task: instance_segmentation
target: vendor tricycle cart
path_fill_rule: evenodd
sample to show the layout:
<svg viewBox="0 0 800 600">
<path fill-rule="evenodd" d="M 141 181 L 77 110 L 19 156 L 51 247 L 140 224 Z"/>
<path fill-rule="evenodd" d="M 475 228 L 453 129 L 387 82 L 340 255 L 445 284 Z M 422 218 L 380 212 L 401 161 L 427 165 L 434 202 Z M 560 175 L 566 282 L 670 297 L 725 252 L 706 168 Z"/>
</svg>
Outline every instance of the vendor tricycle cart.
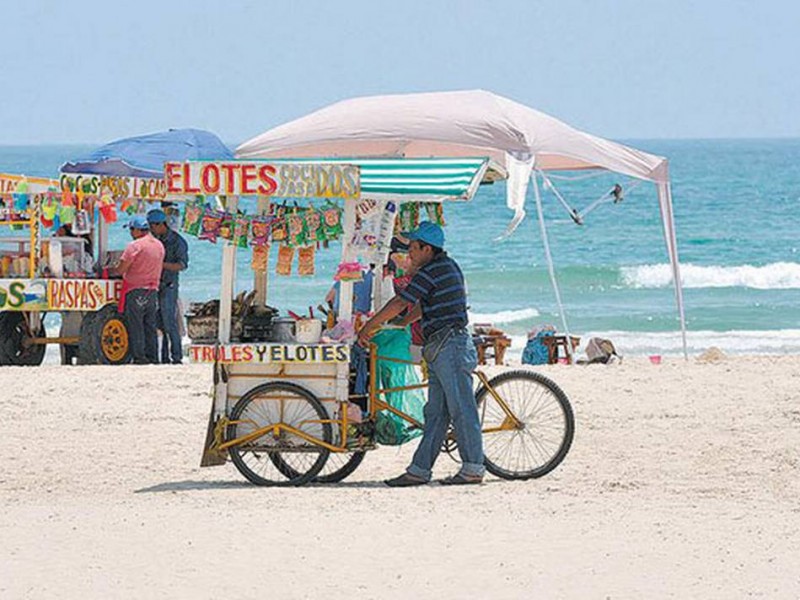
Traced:
<svg viewBox="0 0 800 600">
<path fill-rule="evenodd" d="M 280 339 L 266 329 L 262 339 L 242 339 L 241 328 L 234 326 L 241 315 L 242 292 L 234 303 L 236 248 L 232 242 L 224 244 L 218 329 L 214 340 L 189 346 L 190 360 L 213 365 L 214 395 L 202 466 L 225 464 L 227 456 L 248 480 L 259 485 L 296 485 L 342 481 L 358 467 L 367 452 L 379 446 L 378 425 L 382 415 L 391 414 L 408 424 L 410 431 L 425 425 L 391 401 L 392 394 L 426 388 L 425 366 L 412 360 L 383 355 L 374 343 L 361 358 L 366 361 L 366 381 L 355 365 L 354 335 L 338 337 L 336 326 L 320 339 Z M 351 265 L 359 260 L 381 265 L 386 257 L 398 213 L 404 203 L 470 200 L 487 169 L 487 159 L 450 159 L 319 161 L 230 161 L 225 163 L 193 162 L 165 165 L 168 194 L 206 193 L 226 195 L 228 211 L 236 212 L 238 196 L 257 195 L 257 217 L 268 215 L 274 197 L 337 199 L 343 206 L 342 265 Z M 482 423 L 487 470 L 505 479 L 526 479 L 544 476 L 561 463 L 569 450 L 574 434 L 574 415 L 565 393 L 550 379 L 528 370 L 511 370 L 492 377 L 476 370 L 476 398 Z M 387 386 L 377 375 L 380 365 L 391 363 L 421 367 L 422 378 Z M 353 318 L 353 280 L 340 279 L 338 323 L 349 326 Z M 254 290 L 246 296 L 254 310 L 267 311 L 267 266 L 256 271 Z M 373 285 L 373 308 L 379 307 L 391 295 L 377 276 Z M 452 454 L 455 446 L 454 436 L 448 436 L 442 449 Z"/>
</svg>

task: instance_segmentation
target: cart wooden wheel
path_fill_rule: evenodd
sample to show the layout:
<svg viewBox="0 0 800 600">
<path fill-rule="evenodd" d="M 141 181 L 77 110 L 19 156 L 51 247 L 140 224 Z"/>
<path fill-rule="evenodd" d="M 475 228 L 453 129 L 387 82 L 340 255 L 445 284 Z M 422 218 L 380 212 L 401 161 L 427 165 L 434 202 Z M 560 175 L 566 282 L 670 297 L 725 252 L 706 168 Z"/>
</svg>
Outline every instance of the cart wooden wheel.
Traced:
<svg viewBox="0 0 800 600">
<path fill-rule="evenodd" d="M 329 450 L 281 426 L 288 426 L 311 438 L 332 444 L 332 430 L 327 413 L 317 398 L 309 391 L 297 385 L 286 382 L 272 382 L 252 388 L 235 405 L 230 417 L 231 424 L 227 428 L 226 439 L 231 442 L 265 428 L 264 434 L 229 447 L 229 451 L 233 464 L 253 484 L 268 486 L 298 486 L 312 481 L 322 469 L 329 455 Z M 275 464 L 290 465 L 290 469 L 279 469 Z M 275 461 L 275 455 L 283 456 L 282 460 Z"/>
<path fill-rule="evenodd" d="M 122 361 L 128 352 L 129 345 L 128 334 L 125 325 L 120 318 L 112 318 L 102 323 L 102 328 L 100 331 L 100 350 L 110 363 L 117 363 Z"/>
<path fill-rule="evenodd" d="M 0 317 L 0 365 L 35 366 L 42 364 L 46 349 L 45 344 L 27 344 L 29 339 L 35 337 L 45 337 L 44 325 L 40 324 L 39 329 L 35 331 L 31 330 L 23 312 L 1 312 Z"/>
<path fill-rule="evenodd" d="M 318 475 L 313 480 L 314 483 L 334 483 L 341 482 L 355 471 L 361 463 L 366 455 L 365 450 L 360 452 L 344 453 L 330 453 L 328 459 Z M 276 453 L 271 456 L 273 463 L 278 470 L 288 478 L 296 477 L 297 471 L 293 468 L 294 462 L 293 455 L 285 453 Z"/>
<path fill-rule="evenodd" d="M 129 339 L 127 326 L 123 315 L 119 314 L 116 304 L 104 306 L 99 312 L 86 314 L 81 324 L 78 354 L 80 364 L 105 364 L 112 365 L 128 363 L 131 359 Z"/>
<path fill-rule="evenodd" d="M 482 386 L 476 394 L 483 430 L 485 462 L 487 470 L 496 476 L 507 479 L 527 479 L 540 477 L 550 472 L 560 464 L 568 453 L 574 434 L 574 415 L 567 396 L 553 381 L 534 372 L 521 370 L 504 373 L 490 380 L 489 384 L 503 401 L 509 411 L 496 399 L 487 387 Z"/>
</svg>

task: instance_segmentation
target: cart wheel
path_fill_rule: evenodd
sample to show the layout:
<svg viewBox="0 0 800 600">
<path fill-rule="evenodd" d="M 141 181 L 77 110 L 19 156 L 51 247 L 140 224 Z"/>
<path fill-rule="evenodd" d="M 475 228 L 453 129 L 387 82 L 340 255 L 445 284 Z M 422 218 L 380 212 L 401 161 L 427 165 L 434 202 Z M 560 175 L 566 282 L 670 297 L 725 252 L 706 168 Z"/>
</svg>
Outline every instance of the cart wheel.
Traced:
<svg viewBox="0 0 800 600">
<path fill-rule="evenodd" d="M 330 444 L 332 440 L 331 424 L 325 421 L 329 418 L 323 406 L 312 393 L 297 385 L 285 382 L 272 382 L 255 387 L 244 395 L 233 408 L 227 430 L 227 440 L 234 440 L 261 428 L 281 424 L 288 425 L 308 435 Z M 322 469 L 329 455 L 329 450 L 288 431 L 271 431 L 253 440 L 230 447 L 229 451 L 233 464 L 248 480 L 257 485 L 274 486 L 297 486 L 310 482 Z M 276 467 L 276 462 L 283 466 L 291 464 L 290 469 Z M 276 461 L 275 456 L 283 456 L 281 460 Z"/>
<path fill-rule="evenodd" d="M 550 472 L 562 462 L 569 450 L 574 436 L 574 415 L 568 399 L 564 392 L 550 379 L 530 371 L 512 371 L 499 375 L 488 382 L 521 424 L 517 427 L 505 428 L 512 425 L 512 419 L 486 387 L 481 386 L 476 395 L 483 427 L 485 463 L 488 471 L 499 477 L 507 479 L 527 479 L 540 477 Z M 500 427 L 505 427 L 499 431 L 486 431 Z"/>
<path fill-rule="evenodd" d="M 24 313 L 20 312 L 1 312 L 0 317 L 0 365 L 19 366 L 37 366 L 42 364 L 46 349 L 45 344 L 32 344 L 28 345 L 24 342 L 33 337 L 44 337 L 46 332 L 42 323 L 37 331 L 32 331 L 29 326 Z"/>
<path fill-rule="evenodd" d="M 104 306 L 99 312 L 87 314 L 82 321 L 81 326 L 79 349 L 79 363 L 84 364 L 100 364 L 113 365 L 124 364 L 131 361 L 128 332 L 124 316 L 118 313 L 116 304 Z"/>
<path fill-rule="evenodd" d="M 348 453 L 330 453 L 329 458 L 317 476 L 313 479 L 313 483 L 337 483 L 342 481 L 354 472 L 364 459 L 366 451 Z M 274 453 L 270 457 L 275 467 L 285 476 L 290 479 L 297 476 L 297 471 L 293 466 L 296 455 L 285 453 Z"/>
</svg>

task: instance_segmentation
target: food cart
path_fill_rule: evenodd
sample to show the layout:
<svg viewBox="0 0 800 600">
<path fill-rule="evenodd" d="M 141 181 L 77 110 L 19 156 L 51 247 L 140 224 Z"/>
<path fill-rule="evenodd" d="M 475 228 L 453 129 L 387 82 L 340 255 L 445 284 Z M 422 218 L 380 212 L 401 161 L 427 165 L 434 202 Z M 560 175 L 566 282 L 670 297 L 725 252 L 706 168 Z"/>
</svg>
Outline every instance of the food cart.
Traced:
<svg viewBox="0 0 800 600">
<path fill-rule="evenodd" d="M 340 481 L 354 471 L 368 451 L 378 446 L 377 424 L 381 415 L 391 414 L 419 430 L 424 424 L 391 401 L 392 394 L 425 388 L 424 371 L 420 381 L 387 386 L 377 375 L 381 363 L 416 364 L 411 360 L 382 355 L 374 343 L 366 355 L 366 385 L 358 390 L 360 371 L 354 360 L 360 351 L 354 344 L 358 323 L 353 314 L 353 279 L 346 274 L 359 271 L 359 261 L 383 264 L 397 223 L 415 203 L 425 202 L 440 206 L 444 202 L 470 200 L 487 170 L 488 159 L 444 159 L 287 160 L 166 163 L 167 195 L 224 194 L 227 199 L 228 222 L 236 222 L 240 197 L 255 197 L 256 213 L 250 217 L 250 242 L 265 222 L 271 225 L 270 238 L 250 247 L 254 255 L 277 251 L 279 271 L 283 255 L 293 255 L 291 236 L 318 227 L 318 208 L 296 204 L 296 210 L 281 215 L 273 211 L 278 197 L 300 203 L 313 199 L 341 207 L 341 262 L 338 269 L 340 306 L 335 321 L 329 320 L 323 333 L 313 318 L 295 321 L 293 330 L 284 332 L 277 314 L 284 311 L 268 307 L 268 261 L 254 261 L 254 290 L 237 292 L 235 277 L 236 254 L 241 236 L 229 232 L 223 248 L 221 289 L 215 325 L 211 333 L 197 334 L 189 350 L 190 361 L 213 366 L 213 400 L 201 466 L 224 465 L 228 458 L 249 481 L 259 485 L 296 485 Z M 559 465 L 568 452 L 574 432 L 574 418 L 567 396 L 550 380 L 530 371 L 510 371 L 490 379 L 485 373 L 475 372 L 479 383 L 476 395 L 486 437 L 486 467 L 497 476 L 512 479 L 540 477 Z M 187 222 L 200 220 L 202 233 L 216 232 L 224 217 L 206 207 Z M 375 310 L 393 295 L 379 276 L 373 282 L 372 306 Z M 319 243 L 319 238 L 298 236 L 298 253 Z M 244 322 L 251 312 L 261 318 L 262 326 L 248 329 Z M 312 225 L 297 223 L 298 214 L 305 214 Z M 449 438 L 444 449 L 453 452 L 455 440 Z"/>
<path fill-rule="evenodd" d="M 122 287 L 120 278 L 110 273 L 122 250 L 109 248 L 109 229 L 116 221 L 134 213 L 143 213 L 151 204 L 164 201 L 163 161 L 196 158 L 229 158 L 230 150 L 211 132 L 193 129 L 172 129 L 167 131 L 117 140 L 98 148 L 83 161 L 64 163 L 58 180 L 31 178 L 18 175 L 0 175 L 0 227 L 20 230 L 24 235 L 0 235 L 0 365 L 39 365 L 44 357 L 46 344 L 60 344 L 62 361 L 70 365 L 74 357 L 81 364 L 123 364 L 130 360 L 127 329 L 124 317 L 117 309 Z M 61 314 L 61 331 L 58 337 L 46 337 L 43 322 L 47 314 Z"/>
<path fill-rule="evenodd" d="M 0 237 L 0 365 L 38 365 L 43 361 L 46 344 L 60 344 L 66 351 L 61 355 L 79 354 L 83 363 L 121 363 L 127 360 L 127 332 L 116 308 L 122 282 L 108 277 L 107 226 L 115 214 L 117 198 L 107 192 L 122 182 L 98 176 L 73 178 L 64 176 L 58 181 L 3 174 L 0 178 L 3 202 L 0 215 L 0 226 L 13 228 L 12 234 Z M 44 320 L 47 314 L 55 312 L 62 314 L 62 333 L 70 326 L 73 334 L 50 337 L 45 336 Z M 74 227 L 67 233 L 57 228 L 54 235 L 48 234 L 61 215 L 61 223 L 68 222 Z M 130 181 L 125 184 L 148 184 Z M 19 231 L 24 235 L 12 235 Z"/>
</svg>

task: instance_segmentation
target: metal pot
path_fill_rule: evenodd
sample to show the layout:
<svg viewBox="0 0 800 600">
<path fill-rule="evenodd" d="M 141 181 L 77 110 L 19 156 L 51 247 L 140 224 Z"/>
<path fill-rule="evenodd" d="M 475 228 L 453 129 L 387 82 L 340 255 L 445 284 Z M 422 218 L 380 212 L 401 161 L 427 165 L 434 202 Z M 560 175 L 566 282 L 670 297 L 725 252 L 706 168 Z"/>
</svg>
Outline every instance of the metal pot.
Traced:
<svg viewBox="0 0 800 600">
<path fill-rule="evenodd" d="M 295 320 L 290 317 L 280 317 L 272 320 L 272 341 L 277 342 L 290 343 L 295 342 Z"/>
</svg>

